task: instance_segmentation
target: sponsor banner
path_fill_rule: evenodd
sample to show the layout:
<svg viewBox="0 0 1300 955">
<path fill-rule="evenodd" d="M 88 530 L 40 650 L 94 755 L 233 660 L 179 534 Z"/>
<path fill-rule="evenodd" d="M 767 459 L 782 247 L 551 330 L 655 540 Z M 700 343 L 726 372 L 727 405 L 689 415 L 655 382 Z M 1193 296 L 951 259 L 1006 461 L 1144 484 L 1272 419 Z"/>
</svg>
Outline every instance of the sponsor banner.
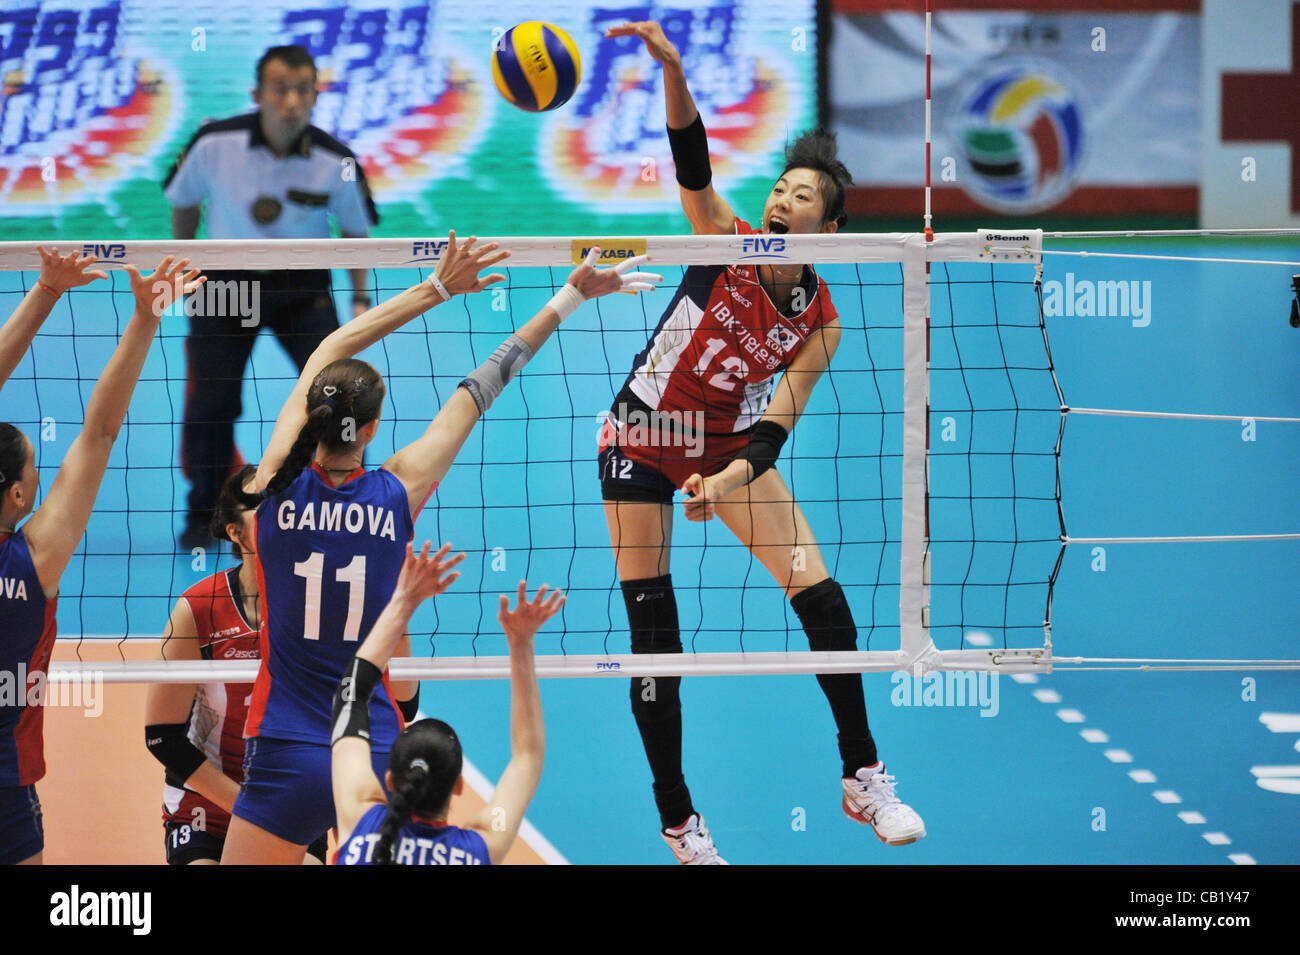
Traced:
<svg viewBox="0 0 1300 955">
<path fill-rule="evenodd" d="M 599 247 L 601 251 L 598 264 L 602 266 L 616 265 L 623 260 L 646 254 L 647 241 L 643 238 L 635 239 L 610 238 L 605 239 L 594 238 L 590 239 L 574 239 L 571 244 L 572 250 L 572 263 L 579 266 L 585 262 L 593 247 Z"/>
<path fill-rule="evenodd" d="M 1300 6 L 1289 0 L 1259 0 L 1250 4 L 1248 16 L 1234 0 L 1205 0 L 1205 53 L 1200 80 L 1205 112 L 1202 159 L 1201 226 L 1208 228 L 1255 228 L 1300 227 L 1300 128 L 1295 119 L 1295 104 L 1300 101 Z"/>
<path fill-rule="evenodd" d="M 1196 13 L 1157 4 L 1129 5 L 1157 12 L 1080 11 L 1076 5 L 1030 4 L 1007 0 L 1004 9 L 942 9 L 933 17 L 931 174 L 936 214 L 1029 214 L 1051 209 L 1075 213 L 1156 212 L 1194 214 L 1198 176 L 1200 22 Z M 860 11 L 835 14 L 828 76 L 833 124 L 856 182 L 853 211 L 921 215 L 925 180 L 924 19 L 911 5 L 846 3 L 841 5 Z"/>
<path fill-rule="evenodd" d="M 779 170 L 786 137 L 816 122 L 816 0 L 555 0 L 529 13 L 510 0 L 195 0 L 180 6 L 161 0 L 6 0 L 0 17 L 0 222 L 12 240 L 66 234 L 160 239 L 170 233 L 170 213 L 160 183 L 179 152 L 203 121 L 251 111 L 255 61 L 268 46 L 297 42 L 316 57 L 321 90 L 311 120 L 356 152 L 383 218 L 378 235 L 435 235 L 449 228 L 499 235 L 680 232 L 684 225 L 666 133 L 662 73 L 636 38 L 603 39 L 607 27 L 629 20 L 658 19 L 681 53 L 692 94 L 709 129 L 714 182 L 735 208 L 755 218 Z M 559 110 L 539 115 L 516 110 L 497 94 L 490 73 L 494 40 L 519 21 L 539 15 L 571 34 L 581 54 L 581 80 L 574 98 Z"/>
</svg>

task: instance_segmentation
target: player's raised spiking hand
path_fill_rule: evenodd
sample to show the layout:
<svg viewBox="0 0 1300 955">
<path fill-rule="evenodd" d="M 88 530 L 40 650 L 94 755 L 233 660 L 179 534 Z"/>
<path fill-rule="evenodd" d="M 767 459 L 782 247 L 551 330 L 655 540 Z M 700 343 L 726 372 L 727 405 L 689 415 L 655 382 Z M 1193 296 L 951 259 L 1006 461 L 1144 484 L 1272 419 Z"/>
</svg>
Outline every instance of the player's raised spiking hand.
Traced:
<svg viewBox="0 0 1300 955">
<path fill-rule="evenodd" d="M 667 39 L 659 23 L 654 21 L 640 21 L 638 22 L 629 22 L 609 28 L 605 34 L 606 38 L 616 38 L 630 36 L 636 36 L 643 40 L 647 50 L 656 61 L 663 65 L 680 69 L 681 61 L 679 52 L 673 43 Z"/>
</svg>

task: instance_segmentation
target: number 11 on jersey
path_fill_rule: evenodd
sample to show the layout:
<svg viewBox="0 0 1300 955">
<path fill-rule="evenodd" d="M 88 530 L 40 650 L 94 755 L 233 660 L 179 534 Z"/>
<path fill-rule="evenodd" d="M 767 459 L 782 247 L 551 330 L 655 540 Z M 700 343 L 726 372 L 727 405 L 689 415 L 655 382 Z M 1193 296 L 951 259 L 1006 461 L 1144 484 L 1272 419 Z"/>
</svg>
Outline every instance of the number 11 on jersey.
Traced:
<svg viewBox="0 0 1300 955">
<path fill-rule="evenodd" d="M 314 551 L 308 559 L 294 564 L 294 575 L 304 577 L 306 581 L 304 613 L 304 639 L 319 640 L 325 554 Z M 361 621 L 364 604 L 366 559 L 364 555 L 356 555 L 349 564 L 335 571 L 335 581 L 349 584 L 348 606 L 343 635 L 344 641 L 356 642 L 359 638 Z"/>
</svg>

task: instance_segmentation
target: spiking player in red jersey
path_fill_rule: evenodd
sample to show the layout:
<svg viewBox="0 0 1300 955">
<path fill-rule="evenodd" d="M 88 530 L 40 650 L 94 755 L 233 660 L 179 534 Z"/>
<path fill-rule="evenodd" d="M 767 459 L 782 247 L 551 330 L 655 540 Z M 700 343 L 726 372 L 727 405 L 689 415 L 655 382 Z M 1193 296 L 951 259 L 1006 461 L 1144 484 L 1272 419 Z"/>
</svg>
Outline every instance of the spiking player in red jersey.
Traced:
<svg viewBox="0 0 1300 955">
<path fill-rule="evenodd" d="M 798 264 L 691 267 L 617 398 L 601 438 L 599 458 L 602 494 L 629 620 L 633 653 L 682 652 L 669 560 L 674 490 L 683 489 L 685 518 L 699 522 L 718 516 L 782 586 L 814 650 L 855 650 L 857 629 L 841 586 L 830 577 L 808 523 L 773 463 L 840 342 L 841 329 L 825 283 L 810 267 Z M 842 764 L 842 808 L 850 818 L 873 827 L 878 837 L 889 844 L 908 844 L 925 836 L 923 820 L 897 798 L 869 730 L 861 677 L 857 673 L 817 676 L 834 715 Z M 654 21 L 610 28 L 607 38 L 638 37 L 664 70 L 668 131 L 683 208 L 695 234 L 751 234 L 755 229 L 738 217 L 712 186 L 706 131 L 686 83 L 679 53 Z M 637 678 L 631 684 L 632 708 L 651 767 L 664 839 L 683 864 L 722 863 L 702 818 L 695 810 L 682 773 L 680 678 L 660 676 L 651 695 Z M 762 233 L 835 233 L 844 223 L 845 188 L 852 178 L 836 154 L 834 136 L 816 130 L 800 137 L 787 148 L 786 165 L 764 205 Z M 804 560 L 791 561 L 797 547 Z"/>
<path fill-rule="evenodd" d="M 86 404 L 83 427 L 69 448 L 39 509 L 35 509 L 40 484 L 34 445 L 22 432 L 8 423 L 0 424 L 0 669 L 17 698 L 0 701 L 0 864 L 40 864 L 44 845 L 43 821 L 34 784 L 45 775 L 41 686 L 54 647 L 59 580 L 86 530 L 104 473 L 161 316 L 182 293 L 196 290 L 203 280 L 197 270 L 186 272 L 187 259 L 175 264 L 169 255 L 152 275 L 142 276 L 133 264 L 126 266 L 136 306 L 117 346 Z M 41 277 L 0 331 L 0 388 L 5 384 L 63 291 L 107 276 L 87 270 L 95 259 L 42 250 Z"/>
</svg>

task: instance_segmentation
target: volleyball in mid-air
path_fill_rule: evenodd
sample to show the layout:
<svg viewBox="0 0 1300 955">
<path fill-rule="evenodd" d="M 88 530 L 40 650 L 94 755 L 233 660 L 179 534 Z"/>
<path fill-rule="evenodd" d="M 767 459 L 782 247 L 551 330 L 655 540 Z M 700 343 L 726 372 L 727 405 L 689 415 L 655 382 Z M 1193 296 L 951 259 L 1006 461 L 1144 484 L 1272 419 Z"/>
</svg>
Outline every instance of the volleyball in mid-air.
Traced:
<svg viewBox="0 0 1300 955">
<path fill-rule="evenodd" d="M 526 111 L 537 112 L 555 109 L 567 102 L 576 90 L 581 74 L 580 56 L 572 38 L 562 29 L 544 22 L 531 21 L 516 25 L 499 38 L 493 50 L 492 69 L 494 80 L 501 95 L 512 104 Z"/>
</svg>

